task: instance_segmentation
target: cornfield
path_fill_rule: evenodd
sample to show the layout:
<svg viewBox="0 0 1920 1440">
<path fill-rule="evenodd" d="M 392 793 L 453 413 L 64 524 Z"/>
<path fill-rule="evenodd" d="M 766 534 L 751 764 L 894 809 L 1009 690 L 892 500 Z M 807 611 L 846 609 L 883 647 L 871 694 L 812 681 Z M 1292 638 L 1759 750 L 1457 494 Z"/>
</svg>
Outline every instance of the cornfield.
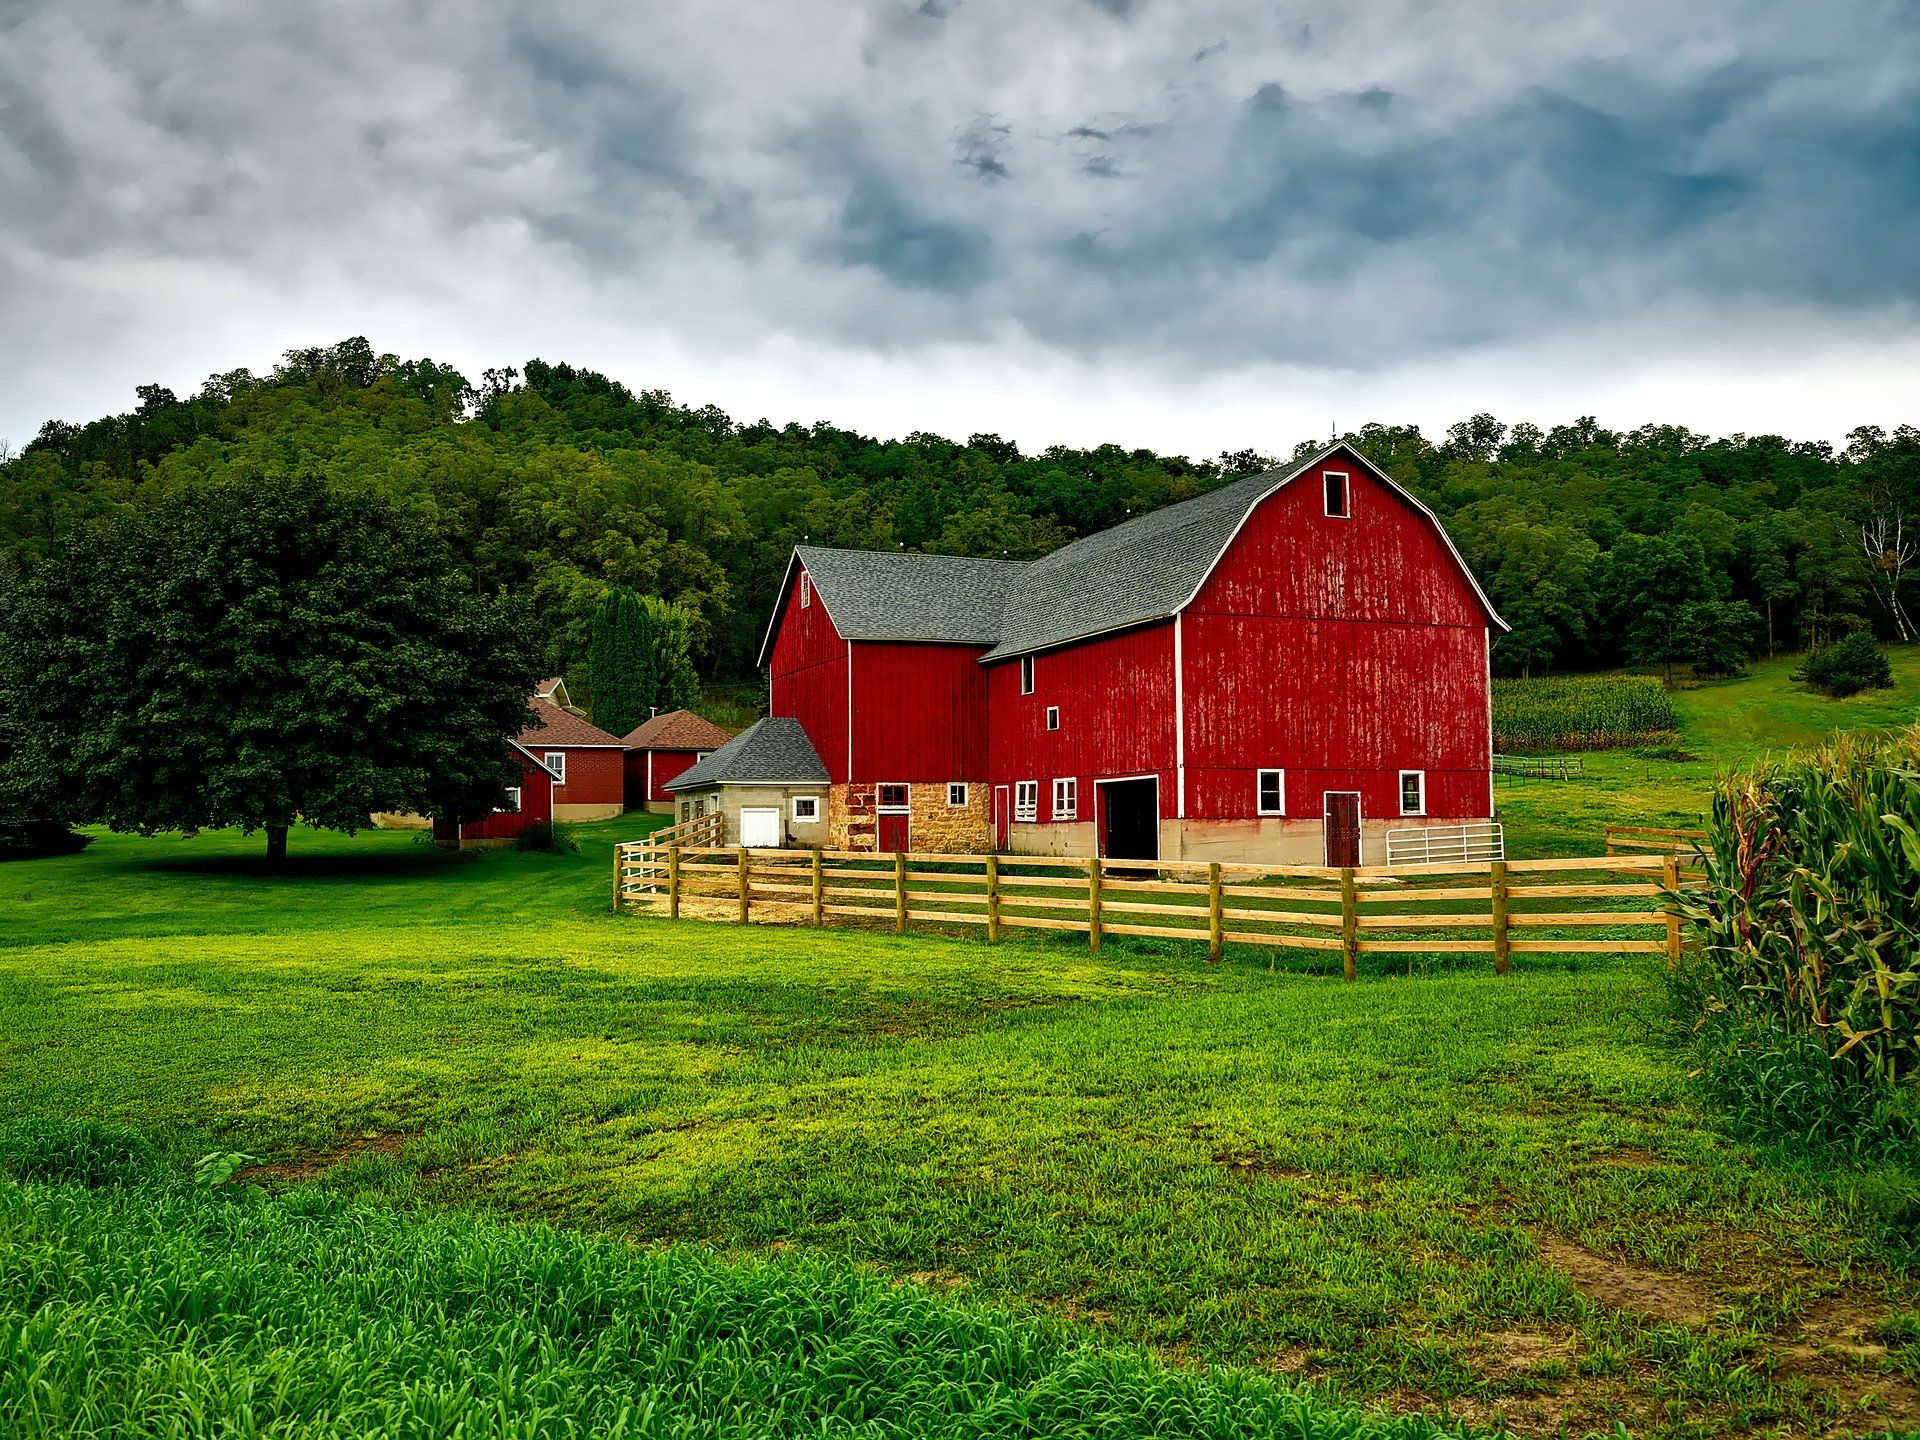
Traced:
<svg viewBox="0 0 1920 1440">
<path fill-rule="evenodd" d="M 1920 1140 L 1920 726 L 1890 740 L 1844 739 L 1826 750 L 1722 779 L 1714 798 L 1706 847 L 1707 884 L 1682 902 L 1700 944 L 1674 979 L 1674 992 L 1705 1048 L 1708 1082 L 1761 1130 L 1832 1140 L 1858 1151 L 1886 1140 Z"/>
<path fill-rule="evenodd" d="M 1647 676 L 1594 675 L 1535 679 L 1495 680 L 1493 688 L 1494 748 L 1503 753 L 1521 753 L 1612 749 L 1644 744 L 1672 734 L 1679 727 L 1672 697 L 1657 678 Z"/>
</svg>

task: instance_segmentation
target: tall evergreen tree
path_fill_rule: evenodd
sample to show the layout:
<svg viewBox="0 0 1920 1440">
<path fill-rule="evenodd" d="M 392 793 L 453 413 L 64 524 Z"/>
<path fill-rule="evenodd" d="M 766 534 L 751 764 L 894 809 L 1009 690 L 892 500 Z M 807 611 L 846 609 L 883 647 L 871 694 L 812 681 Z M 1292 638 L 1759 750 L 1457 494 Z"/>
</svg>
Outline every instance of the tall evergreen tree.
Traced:
<svg viewBox="0 0 1920 1440">
<path fill-rule="evenodd" d="M 623 586 L 611 589 L 596 610 L 592 621 L 589 678 L 594 724 L 614 735 L 625 735 L 648 716 L 643 612 L 639 598 Z"/>
</svg>

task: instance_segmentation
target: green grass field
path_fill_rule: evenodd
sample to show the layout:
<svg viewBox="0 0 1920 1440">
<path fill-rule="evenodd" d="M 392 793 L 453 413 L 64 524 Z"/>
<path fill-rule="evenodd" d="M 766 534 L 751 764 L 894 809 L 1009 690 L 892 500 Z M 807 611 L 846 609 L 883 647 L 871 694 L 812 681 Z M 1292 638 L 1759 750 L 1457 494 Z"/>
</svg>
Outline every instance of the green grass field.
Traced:
<svg viewBox="0 0 1920 1440">
<path fill-rule="evenodd" d="M 612 845 L 649 822 L 580 827 L 581 854 L 439 853 L 403 833 L 294 837 L 294 866 L 270 872 L 257 837 L 103 838 L 77 858 L 0 865 L 0 1113 L 119 1121 L 152 1138 L 177 1173 L 206 1149 L 248 1149 L 268 1162 L 246 1176 L 278 1199 L 227 1204 L 159 1186 L 114 1193 L 34 1186 L 0 1193 L 0 1429 L 102 1434 L 161 1409 L 173 1375 L 203 1415 L 292 1414 L 282 1433 L 417 1433 L 442 1411 L 405 1408 L 434 1385 L 474 1400 L 475 1435 L 554 1433 L 654 1405 L 628 1433 L 1051 1434 L 1150 1434 L 1362 1434 L 1354 1403 L 1539 1433 L 1875 1433 L 1920 1422 L 1920 1179 L 1892 1167 L 1834 1170 L 1737 1144 L 1701 1109 L 1660 1018 L 1653 962 L 1605 959 L 1371 976 L 1353 987 L 1173 944 L 963 940 L 672 922 L 607 914 Z M 1698 813 L 1712 769 L 1792 728 L 1832 715 L 1886 725 L 1920 693 L 1920 655 L 1899 656 L 1902 690 L 1862 705 L 1788 697 L 1784 663 L 1682 696 L 1689 762 L 1609 756 L 1596 784 L 1502 786 L 1516 854 L 1595 850 L 1605 818 L 1656 823 Z M 658 1378 L 614 1372 L 598 1345 L 631 1343 L 649 1367 L 660 1327 L 712 1332 L 705 1298 L 769 1297 L 704 1360 Z M 569 1323 L 583 1266 L 620 1297 Z M 444 1312 L 491 1340 L 435 1351 L 428 1333 Z M 497 1225 L 505 1219 L 548 1221 L 594 1238 Z M 40 1354 L 54 1390 L 22 1382 Z M 81 1409 L 26 1412 L 55 1393 Z M 352 1281 L 309 1295 L 300 1276 Z"/>
</svg>

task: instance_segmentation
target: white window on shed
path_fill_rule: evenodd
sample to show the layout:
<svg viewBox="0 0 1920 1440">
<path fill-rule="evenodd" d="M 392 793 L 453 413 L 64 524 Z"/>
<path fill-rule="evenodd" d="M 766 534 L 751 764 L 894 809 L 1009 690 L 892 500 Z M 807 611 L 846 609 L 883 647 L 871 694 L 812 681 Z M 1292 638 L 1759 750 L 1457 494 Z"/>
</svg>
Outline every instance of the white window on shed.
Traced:
<svg viewBox="0 0 1920 1440">
<path fill-rule="evenodd" d="M 555 784 L 562 785 L 566 784 L 567 756 L 564 751 L 547 751 L 543 757 L 543 762 L 553 777 Z"/>
<path fill-rule="evenodd" d="M 819 798 L 812 796 L 795 796 L 792 801 L 792 818 L 797 823 L 816 822 L 819 817 Z"/>
<path fill-rule="evenodd" d="M 505 787 L 505 802 L 497 813 L 514 814 L 519 813 L 522 807 L 522 786 Z"/>
</svg>

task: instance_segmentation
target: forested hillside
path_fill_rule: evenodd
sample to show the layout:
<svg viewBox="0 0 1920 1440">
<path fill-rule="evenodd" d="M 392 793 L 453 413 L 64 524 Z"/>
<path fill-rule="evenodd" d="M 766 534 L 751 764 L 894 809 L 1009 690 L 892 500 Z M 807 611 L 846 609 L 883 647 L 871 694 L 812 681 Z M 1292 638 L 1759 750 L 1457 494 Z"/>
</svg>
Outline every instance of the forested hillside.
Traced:
<svg viewBox="0 0 1920 1440">
<path fill-rule="evenodd" d="M 270 375 L 217 374 L 189 398 L 145 385 L 132 412 L 80 424 L 53 421 L 0 467 L 0 550 L 31 568 L 65 529 L 187 483 L 230 476 L 315 474 L 379 487 L 446 534 L 479 588 L 512 592 L 531 604 L 555 668 L 582 661 L 593 604 L 615 583 L 684 603 L 697 615 L 696 650 L 708 675 L 746 672 L 787 552 L 797 542 L 1024 557 L 1277 461 L 1248 451 L 1203 462 L 1111 446 L 1025 453 L 993 434 L 880 441 L 831 426 L 742 422 L 559 363 L 485 372 L 477 386 L 446 365 L 382 355 L 357 338 L 329 348 L 294 351 Z M 1515 631 L 1496 644 L 1496 666 L 1509 673 L 1633 663 L 1725 669 L 1748 653 L 1794 648 L 1853 627 L 1901 637 L 1904 554 L 1893 526 L 1920 529 L 1920 428 L 1857 429 L 1844 449 L 1768 436 L 1705 437 L 1668 425 L 1615 434 L 1587 420 L 1545 431 L 1480 415 L 1432 441 L 1413 428 L 1370 425 L 1347 438 L 1436 509 Z M 1862 528 L 1885 524 L 1886 541 L 1865 547 Z"/>
</svg>

